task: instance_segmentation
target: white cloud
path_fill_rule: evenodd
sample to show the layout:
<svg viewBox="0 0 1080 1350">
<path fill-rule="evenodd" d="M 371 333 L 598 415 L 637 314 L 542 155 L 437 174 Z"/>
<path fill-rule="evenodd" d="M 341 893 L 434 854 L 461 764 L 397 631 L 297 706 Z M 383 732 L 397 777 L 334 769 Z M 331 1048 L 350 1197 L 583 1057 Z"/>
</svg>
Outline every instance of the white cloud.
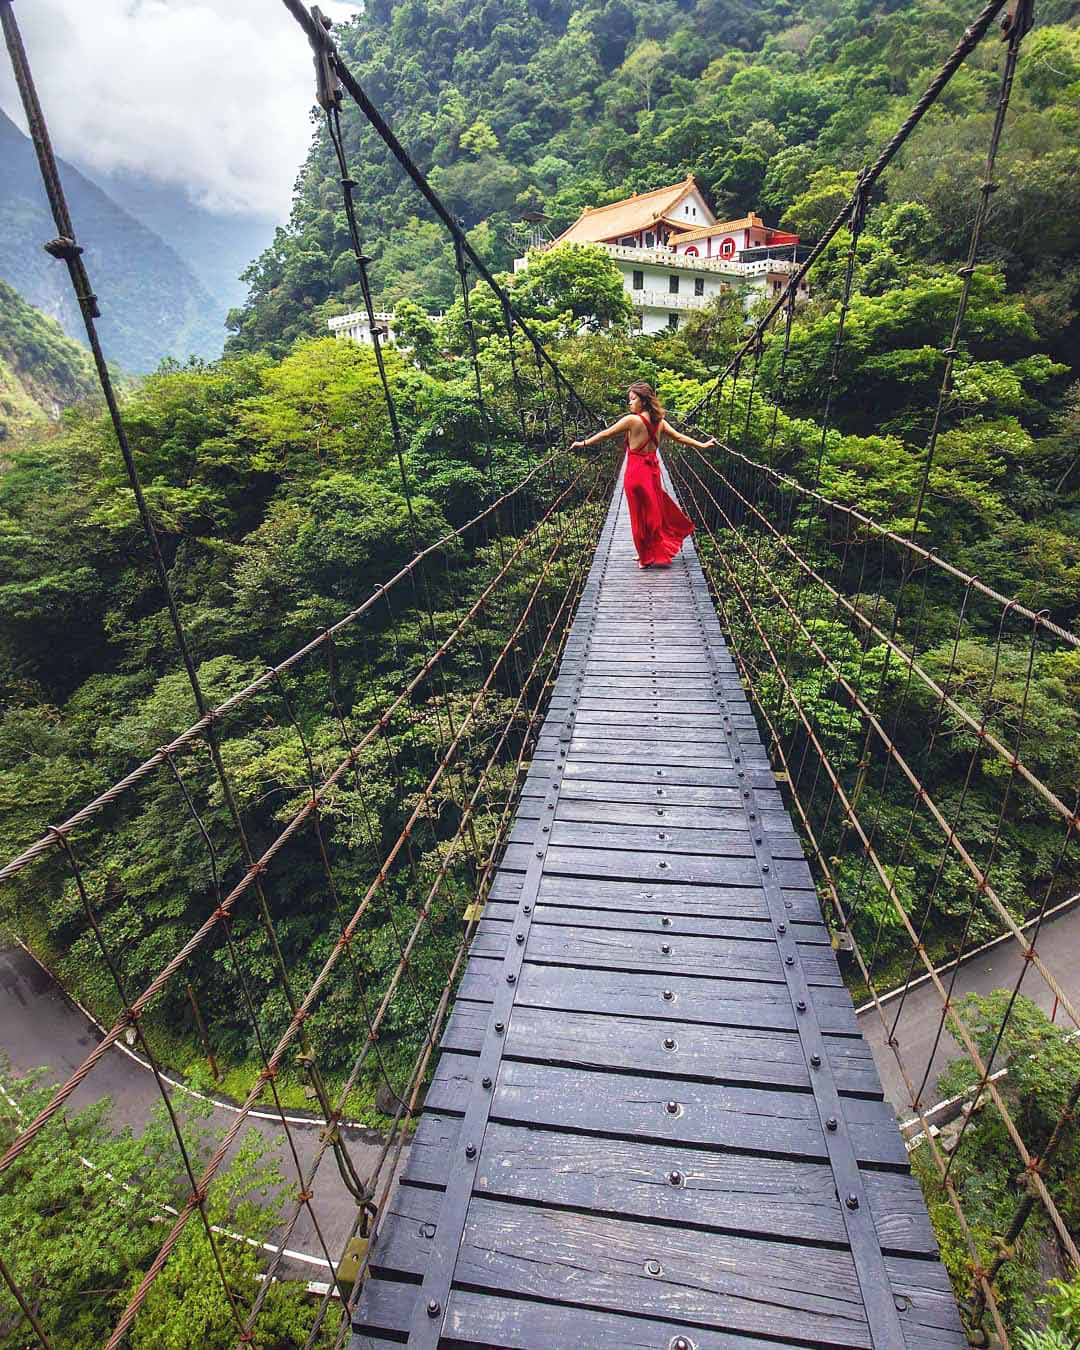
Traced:
<svg viewBox="0 0 1080 1350">
<path fill-rule="evenodd" d="M 33 0 L 16 10 L 56 151 L 100 171 L 131 170 L 171 184 L 186 185 L 193 199 L 216 213 L 252 212 L 282 218 L 288 213 L 293 185 L 313 132 L 307 114 L 313 103 L 314 79 L 310 49 L 302 31 L 279 0 Z M 25 126 L 9 69 L 0 59 L 0 107 Z M 322 10 L 338 21 L 362 7 L 346 0 L 323 0 Z"/>
</svg>

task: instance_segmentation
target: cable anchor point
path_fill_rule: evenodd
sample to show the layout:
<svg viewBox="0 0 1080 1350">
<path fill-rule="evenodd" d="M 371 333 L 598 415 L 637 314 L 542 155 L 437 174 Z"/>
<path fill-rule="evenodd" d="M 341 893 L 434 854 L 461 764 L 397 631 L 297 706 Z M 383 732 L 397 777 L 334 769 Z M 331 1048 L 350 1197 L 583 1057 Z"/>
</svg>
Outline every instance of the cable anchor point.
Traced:
<svg viewBox="0 0 1080 1350">
<path fill-rule="evenodd" d="M 335 53 L 333 44 L 329 37 L 332 26 L 331 20 L 323 14 L 318 6 L 312 6 L 310 12 L 314 27 L 309 32 L 309 40 L 313 49 L 316 80 L 316 101 L 327 113 L 341 108 L 342 97 L 342 86 L 335 67 Z"/>
</svg>

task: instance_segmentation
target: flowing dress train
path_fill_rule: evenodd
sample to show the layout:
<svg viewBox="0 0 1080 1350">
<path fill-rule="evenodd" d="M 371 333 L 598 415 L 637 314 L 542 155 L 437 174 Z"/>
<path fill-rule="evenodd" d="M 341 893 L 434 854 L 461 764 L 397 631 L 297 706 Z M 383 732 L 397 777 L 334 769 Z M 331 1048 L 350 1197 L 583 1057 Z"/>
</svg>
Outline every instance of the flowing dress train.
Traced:
<svg viewBox="0 0 1080 1350">
<path fill-rule="evenodd" d="M 626 458 L 623 483 L 629 509 L 632 535 L 639 561 L 646 565 L 664 565 L 670 563 L 678 552 L 684 539 L 695 530 L 693 524 L 663 488 L 657 451 L 658 431 L 644 414 L 640 415 L 649 435 L 644 451 L 631 450 L 628 432 L 626 438 Z"/>
</svg>

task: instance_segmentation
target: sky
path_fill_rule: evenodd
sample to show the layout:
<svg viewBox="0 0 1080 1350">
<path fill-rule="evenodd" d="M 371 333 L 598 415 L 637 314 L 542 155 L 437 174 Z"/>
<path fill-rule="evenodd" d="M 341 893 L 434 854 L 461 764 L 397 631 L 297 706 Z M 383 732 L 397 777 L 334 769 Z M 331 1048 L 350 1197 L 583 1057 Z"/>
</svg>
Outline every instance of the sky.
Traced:
<svg viewBox="0 0 1080 1350">
<path fill-rule="evenodd" d="M 85 166 L 91 172 L 133 171 L 173 185 L 188 185 L 189 195 L 204 208 L 220 214 L 251 214 L 283 220 L 288 216 L 294 182 L 311 137 L 310 109 L 314 101 L 314 74 L 308 40 L 279 0 L 18 0 L 15 10 L 56 152 Z M 3 48 L 0 44 L 0 106 L 25 130 L 25 122 Z M 321 10 L 340 21 L 362 7 L 347 0 L 321 0 Z"/>
</svg>

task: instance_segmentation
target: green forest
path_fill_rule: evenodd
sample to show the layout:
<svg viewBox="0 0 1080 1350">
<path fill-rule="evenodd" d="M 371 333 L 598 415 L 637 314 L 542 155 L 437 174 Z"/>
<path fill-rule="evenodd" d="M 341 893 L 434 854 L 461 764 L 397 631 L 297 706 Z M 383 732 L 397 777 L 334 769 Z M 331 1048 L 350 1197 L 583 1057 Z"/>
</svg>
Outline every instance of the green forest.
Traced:
<svg viewBox="0 0 1080 1350">
<path fill-rule="evenodd" d="M 544 459 L 583 431 L 483 283 L 471 282 L 467 315 L 449 240 L 355 108 L 344 109 L 345 141 L 376 307 L 395 311 L 396 344 L 384 352 L 401 438 L 396 443 L 372 349 L 326 337 L 326 318 L 362 307 L 333 147 L 318 124 L 288 222 L 244 276 L 250 288 L 221 361 L 165 364 L 123 394 L 124 418 L 206 698 L 218 704 L 352 612 L 409 561 L 537 469 L 538 478 L 336 637 L 336 670 L 323 648 L 256 693 L 221 729 L 221 756 L 248 836 L 264 848 L 354 741 L 378 725 L 402 684 L 459 625 L 466 636 L 387 723 L 319 813 L 320 830 L 298 834 L 268 876 L 265 912 L 244 900 L 227 942 L 205 943 L 152 1004 L 142 1029 L 171 1070 L 240 1099 L 292 1013 L 289 990 L 309 987 L 414 806 L 422 810 L 408 850 L 380 885 L 352 950 L 374 997 L 387 990 L 423 897 L 436 896 L 403 996 L 392 1004 L 374 1057 L 353 1072 L 366 1021 L 343 961 L 307 1031 L 327 1088 L 366 1124 L 388 1123 L 381 1086 L 400 1100 L 462 933 L 462 916 L 517 780 L 511 760 L 530 726 L 517 702 L 533 690 L 565 598 L 575 595 L 619 461 L 615 448 Z M 602 250 L 585 246 L 535 254 L 527 271 L 509 274 L 520 212 L 543 210 L 557 233 L 582 210 L 695 174 L 721 218 L 753 210 L 812 241 L 832 218 L 972 17 L 960 2 L 737 0 L 372 1 L 334 36 L 361 82 L 586 401 L 604 417 L 621 412 L 628 380 L 649 379 L 673 415 L 694 408 L 747 335 L 747 314 L 731 294 L 656 338 L 638 334 L 617 271 Z M 1075 634 L 1080 610 L 1080 5 L 1046 0 L 1024 44 L 918 543 Z M 89 399 L 46 428 L 17 413 L 0 451 L 0 860 L 12 857 L 179 734 L 197 715 L 109 422 Z M 827 430 L 820 395 L 836 338 L 849 235 L 841 230 L 814 269 L 784 356 L 780 328 L 769 334 L 753 376 L 745 368 L 706 428 L 902 535 L 910 530 L 998 91 L 1002 45 L 992 33 L 956 76 L 874 194 L 855 256 L 853 292 Z M 142 989 L 245 871 L 234 822 L 204 745 L 195 742 L 75 836 L 78 862 L 126 984 Z M 1023 792 L 1002 799 L 1002 775 L 986 763 L 965 782 L 969 741 L 954 727 L 931 754 L 916 748 L 932 711 L 820 595 L 814 633 L 851 678 L 884 670 L 876 694 L 943 803 L 963 802 L 966 836 L 993 853 L 995 886 L 1018 921 L 1080 885 L 1076 844 L 1061 855 L 1053 821 Z M 1023 726 L 1025 757 L 1064 802 L 1080 798 L 1080 653 L 1064 644 L 1028 656 L 1018 628 L 996 649 L 992 619 L 973 610 L 958 642 L 952 594 L 929 591 L 914 640 L 926 663 L 1005 736 Z M 70 866 L 55 852 L 0 888 L 0 924 L 34 948 L 105 1023 L 121 1008 Z M 904 861 L 896 882 L 913 909 L 933 885 L 925 942 L 935 958 L 999 932 L 956 871 L 934 884 L 941 842 L 908 826 L 910 792 L 871 771 L 859 787 L 881 837 Z M 1080 1298 L 1037 1213 L 997 1292 L 1009 1328 L 1031 1350 L 1070 1345 Z M 1008 1091 L 1032 1132 L 1047 1131 L 1067 1096 L 1076 1050 L 1027 1007 L 1001 1057 L 1017 1068 Z M 981 1259 L 989 1261 L 1018 1190 L 1005 1137 L 985 1118 L 968 1135 L 956 1171 Z M 865 888 L 854 840 L 834 838 L 836 877 L 861 898 L 851 922 L 883 989 L 907 974 L 909 944 L 880 887 Z M 802 658 L 790 675 L 853 782 L 861 771 L 848 708 L 834 683 Z M 67 347 L 8 308 L 14 364 L 89 390 Z M 108 1289 L 61 1344 L 94 1345 L 122 1307 L 143 1255 L 136 1242 L 103 1272 Z M 874 600 L 873 581 L 844 568 L 834 538 L 800 523 L 826 575 L 862 605 Z M 920 1163 L 945 1260 L 963 1298 L 972 1284 L 968 1251 Z M 34 1210 L 0 1208 L 0 1248 L 20 1247 L 31 1272 Z M 221 1214 L 235 1214 L 255 1191 L 258 1157 L 222 1181 Z M 311 1072 L 291 1059 L 276 1083 L 287 1105 L 310 1102 Z M 1070 1230 L 1078 1232 L 1076 1131 L 1060 1163 Z M 304 1344 L 303 1312 L 283 1301 L 274 1345 Z M 484 793 L 465 859 L 452 852 L 472 789 Z M 453 773 L 424 795 L 457 726 L 467 727 Z M 525 626 L 474 714 L 476 693 L 522 613 Z M 487 758 L 504 724 L 515 727 L 511 750 L 485 778 Z M 215 1307 L 202 1340 L 228 1345 L 228 1319 Z M 76 1126 L 99 1149 L 108 1131 L 96 1116 Z M 163 1288 L 178 1326 L 188 1315 L 180 1288 Z M 19 1342 L 1 1294 L 0 1346 Z M 69 1168 L 54 1185 L 75 1195 L 86 1181 Z M 971 1012 L 992 1044 L 994 1005 Z M 109 1164 L 136 1175 L 146 1160 L 127 1153 Z M 469 334 L 478 341 L 479 404 Z M 331 905 L 321 854 L 334 866 Z M 795 584 L 776 555 L 776 583 Z M 270 1229 L 248 1206 L 251 1231 Z"/>
<path fill-rule="evenodd" d="M 57 419 L 64 408 L 91 398 L 96 394 L 97 384 L 90 355 L 63 332 L 59 325 L 30 306 L 10 287 L 0 280 L 0 447 L 47 420 Z"/>
</svg>

